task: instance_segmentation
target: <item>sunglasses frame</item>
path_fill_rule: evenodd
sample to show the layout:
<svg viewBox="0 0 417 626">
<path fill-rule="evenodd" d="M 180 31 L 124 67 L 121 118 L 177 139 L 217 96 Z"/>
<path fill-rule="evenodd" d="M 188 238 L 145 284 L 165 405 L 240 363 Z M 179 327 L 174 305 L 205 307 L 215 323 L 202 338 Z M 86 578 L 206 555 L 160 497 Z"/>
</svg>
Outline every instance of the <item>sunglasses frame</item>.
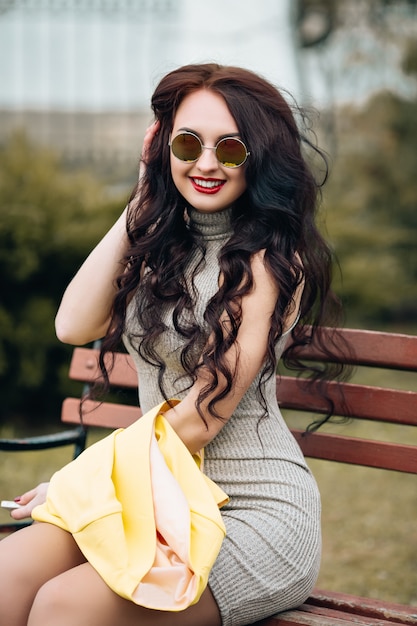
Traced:
<svg viewBox="0 0 417 626">
<path fill-rule="evenodd" d="M 250 153 L 247 148 L 244 142 L 240 139 L 236 137 L 224 137 L 218 141 L 215 146 L 205 146 L 198 135 L 190 131 L 184 131 L 179 133 L 172 139 L 168 143 L 174 156 L 179 160 L 184 163 L 195 163 L 202 155 L 204 149 L 214 150 L 218 162 L 221 166 L 226 167 L 230 169 L 235 169 L 242 166 L 246 161 Z M 245 156 L 244 160 L 240 163 L 235 165 L 227 165 L 221 162 L 218 158 L 217 153 L 217 149 L 220 143 L 227 140 L 233 140 L 241 144 L 245 151 Z M 194 159 L 182 159 L 176 155 L 172 148 L 172 144 L 178 136 L 179 137 L 183 135 L 189 135 L 197 139 L 200 145 L 201 149 L 200 154 Z"/>
</svg>

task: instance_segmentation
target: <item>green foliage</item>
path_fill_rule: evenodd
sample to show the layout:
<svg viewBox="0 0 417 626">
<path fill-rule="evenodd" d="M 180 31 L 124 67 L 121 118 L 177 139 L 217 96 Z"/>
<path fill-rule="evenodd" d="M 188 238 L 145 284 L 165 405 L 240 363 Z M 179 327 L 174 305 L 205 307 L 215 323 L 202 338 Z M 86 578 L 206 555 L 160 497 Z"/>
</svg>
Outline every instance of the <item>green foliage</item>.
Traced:
<svg viewBox="0 0 417 626">
<path fill-rule="evenodd" d="M 407 41 L 405 53 L 402 63 L 402 68 L 405 74 L 417 76 L 417 42 L 414 38 Z"/>
<path fill-rule="evenodd" d="M 325 196 L 328 212 L 327 219 L 328 229 L 341 264 L 344 282 L 339 281 L 337 288 L 345 300 L 349 317 L 361 324 L 413 324 L 417 311 L 417 181 L 416 177 L 417 165 L 417 102 L 404 100 L 390 93 L 381 93 L 374 97 L 363 110 L 345 109 L 340 113 L 338 139 L 340 150 Z"/>
<path fill-rule="evenodd" d="M 55 335 L 54 318 L 63 290 L 90 250 L 109 227 L 123 207 L 123 199 L 109 202 L 103 185 L 86 172 L 64 172 L 55 154 L 32 146 L 23 134 L 17 132 L 0 152 L 0 383 L 2 390 L 2 418 L 23 413 L 39 419 L 57 416 L 62 398 L 69 390 L 68 378 L 62 375 L 62 369 L 68 367 L 71 348 L 60 344 Z"/>
</svg>

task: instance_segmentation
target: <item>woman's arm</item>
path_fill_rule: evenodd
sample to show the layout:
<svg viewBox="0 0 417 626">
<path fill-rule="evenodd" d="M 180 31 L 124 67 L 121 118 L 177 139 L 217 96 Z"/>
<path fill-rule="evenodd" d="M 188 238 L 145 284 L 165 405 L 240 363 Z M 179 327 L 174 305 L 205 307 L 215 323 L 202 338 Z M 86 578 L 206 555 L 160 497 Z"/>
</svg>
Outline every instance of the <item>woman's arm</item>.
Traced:
<svg viewBox="0 0 417 626">
<path fill-rule="evenodd" d="M 63 342 L 77 345 L 81 345 L 102 337 L 106 334 L 109 325 L 113 302 L 116 292 L 115 280 L 123 271 L 122 259 L 125 257 L 129 243 L 126 228 L 126 208 L 117 221 L 90 254 L 80 268 L 66 289 L 56 316 L 55 324 L 57 337 Z M 139 174 L 139 183 L 142 177 L 147 152 L 153 140 L 159 129 L 159 122 L 149 127 L 145 134 L 142 151 L 141 168 Z"/>
<path fill-rule="evenodd" d="M 207 445 L 218 433 L 231 416 L 242 397 L 260 370 L 265 358 L 272 315 L 278 296 L 277 286 L 263 260 L 263 253 L 258 253 L 252 260 L 253 288 L 242 300 L 242 319 L 235 344 L 228 350 L 227 357 L 231 371 L 237 371 L 231 392 L 216 404 L 216 410 L 224 419 L 213 418 L 207 408 L 209 402 L 216 394 L 216 390 L 203 402 L 201 408 L 208 425 L 207 429 L 196 409 L 196 401 L 202 388 L 207 384 L 202 372 L 185 398 L 177 405 L 166 412 L 165 416 L 190 451 L 194 453 Z M 219 385 L 223 383 L 219 374 Z"/>
<path fill-rule="evenodd" d="M 123 267 L 120 260 L 124 257 L 128 246 L 128 239 L 126 229 L 126 208 L 117 221 L 86 259 L 66 289 L 56 316 L 55 323 L 57 337 L 63 342 L 78 345 L 83 344 L 105 336 L 110 320 L 111 309 L 116 291 L 115 278 L 122 273 Z"/>
</svg>

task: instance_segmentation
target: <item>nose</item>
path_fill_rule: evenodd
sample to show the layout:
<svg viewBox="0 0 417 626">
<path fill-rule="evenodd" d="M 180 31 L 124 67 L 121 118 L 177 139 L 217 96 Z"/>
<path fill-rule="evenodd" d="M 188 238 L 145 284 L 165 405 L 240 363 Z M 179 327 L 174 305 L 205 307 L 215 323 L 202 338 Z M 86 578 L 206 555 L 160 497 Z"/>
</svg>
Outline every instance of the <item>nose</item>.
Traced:
<svg viewBox="0 0 417 626">
<path fill-rule="evenodd" d="M 197 166 L 200 171 L 204 172 L 217 170 L 219 165 L 215 152 L 215 147 L 203 146 L 202 149 L 202 153 L 197 162 Z"/>
</svg>

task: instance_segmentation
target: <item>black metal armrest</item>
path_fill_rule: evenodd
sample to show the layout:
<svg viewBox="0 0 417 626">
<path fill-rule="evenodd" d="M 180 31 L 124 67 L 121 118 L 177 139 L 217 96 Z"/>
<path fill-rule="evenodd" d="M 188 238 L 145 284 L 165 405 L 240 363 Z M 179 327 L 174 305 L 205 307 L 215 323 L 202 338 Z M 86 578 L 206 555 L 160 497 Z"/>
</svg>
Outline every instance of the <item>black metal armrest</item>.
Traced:
<svg viewBox="0 0 417 626">
<path fill-rule="evenodd" d="M 84 427 L 79 426 L 73 429 L 44 435 L 30 437 L 16 438 L 0 438 L 0 450 L 7 451 L 41 450 L 69 445 L 74 445 L 74 459 L 85 449 L 86 437 L 87 432 Z"/>
</svg>

